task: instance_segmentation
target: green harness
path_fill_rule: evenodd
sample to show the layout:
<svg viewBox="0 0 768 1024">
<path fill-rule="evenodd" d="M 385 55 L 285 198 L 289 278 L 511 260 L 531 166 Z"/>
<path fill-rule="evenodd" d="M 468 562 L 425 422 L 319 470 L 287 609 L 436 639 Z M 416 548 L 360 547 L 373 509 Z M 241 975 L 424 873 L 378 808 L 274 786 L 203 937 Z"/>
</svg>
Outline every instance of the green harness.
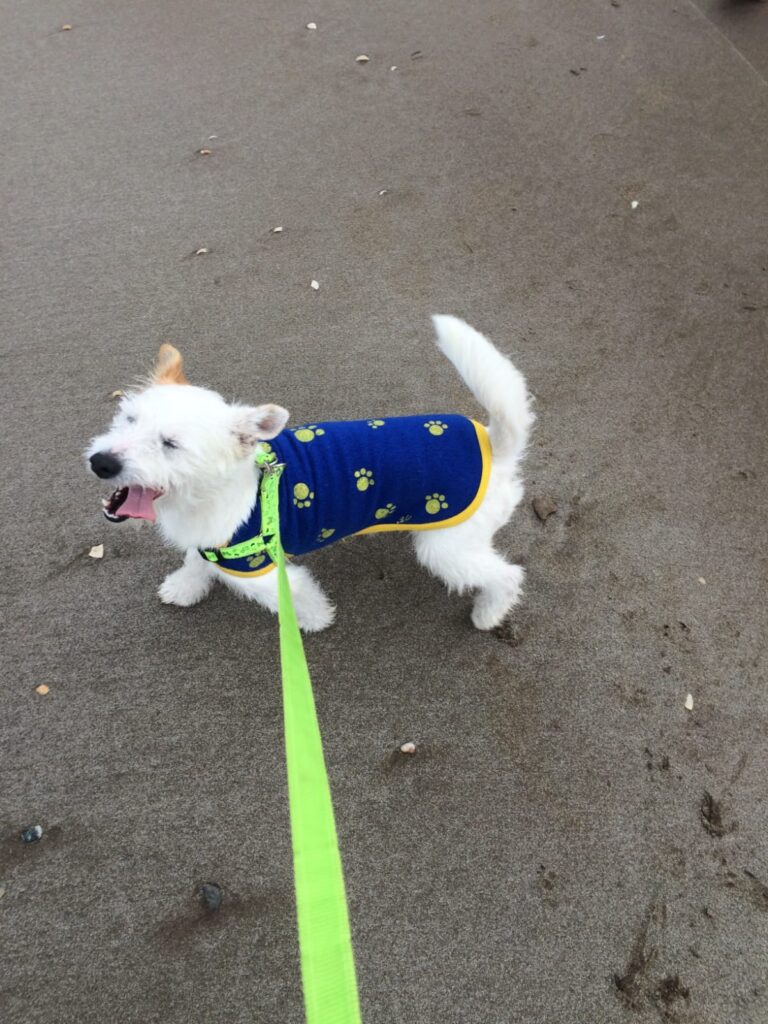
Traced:
<svg viewBox="0 0 768 1024">
<path fill-rule="evenodd" d="M 261 532 L 255 537 L 232 546 L 215 549 L 204 549 L 200 551 L 206 559 L 215 563 L 267 553 L 274 563 L 278 564 L 278 554 L 281 550 L 278 494 L 280 477 L 285 465 L 278 462 L 274 452 L 267 452 L 260 449 L 256 451 L 255 461 L 262 471 L 259 489 L 259 499 L 261 510 Z"/>
<path fill-rule="evenodd" d="M 266 552 L 278 567 L 279 626 L 286 757 L 301 968 L 307 1024 L 361 1024 L 350 928 L 342 867 L 329 784 L 307 662 L 293 604 L 280 535 L 278 488 L 284 464 L 277 463 L 275 454 L 258 451 L 255 459 L 262 470 L 259 492 L 261 507 L 261 534 L 235 546 L 202 552 L 210 561 L 217 562 Z"/>
</svg>

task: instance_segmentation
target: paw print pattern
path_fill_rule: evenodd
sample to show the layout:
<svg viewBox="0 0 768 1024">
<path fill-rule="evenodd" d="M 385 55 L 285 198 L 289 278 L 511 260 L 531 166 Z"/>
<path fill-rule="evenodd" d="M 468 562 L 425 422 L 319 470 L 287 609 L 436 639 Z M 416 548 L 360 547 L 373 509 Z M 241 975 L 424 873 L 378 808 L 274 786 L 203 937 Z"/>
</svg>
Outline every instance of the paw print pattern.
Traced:
<svg viewBox="0 0 768 1024">
<path fill-rule="evenodd" d="M 250 568 L 254 569 L 258 569 L 266 560 L 266 555 L 263 553 L 248 558 L 248 564 Z"/>
<path fill-rule="evenodd" d="M 362 468 L 353 472 L 356 479 L 356 486 L 359 491 L 364 492 L 374 485 L 375 481 L 374 482 L 372 471 L 364 468 Z"/>
<path fill-rule="evenodd" d="M 412 519 L 412 515 L 411 517 L 410 513 L 399 518 L 397 521 L 398 524 L 404 524 L 408 522 Z"/>
<path fill-rule="evenodd" d="M 424 423 L 424 427 L 428 430 L 431 435 L 436 436 L 440 436 L 448 430 L 448 425 L 441 421 L 431 420 Z"/>
<path fill-rule="evenodd" d="M 260 449 L 264 452 L 268 454 L 272 454 L 274 450 L 271 445 L 267 442 L 262 441 L 259 444 Z"/>
<path fill-rule="evenodd" d="M 375 517 L 378 521 L 386 518 L 390 515 L 396 510 L 396 506 L 391 503 L 387 503 L 386 507 L 378 508 L 375 512 Z"/>
<path fill-rule="evenodd" d="M 306 483 L 300 482 L 295 485 L 293 489 L 294 496 L 293 501 L 294 505 L 301 509 L 309 507 L 314 499 L 315 494 Z"/>
<path fill-rule="evenodd" d="M 426 496 L 426 512 L 433 515 L 437 514 L 448 507 L 444 494 L 434 493 Z"/>
<path fill-rule="evenodd" d="M 335 532 L 335 528 L 322 528 L 317 537 L 317 542 L 321 543 L 322 542 L 329 539 Z"/>
<path fill-rule="evenodd" d="M 368 421 L 368 426 L 373 429 L 377 429 L 385 424 L 385 421 L 380 419 L 373 419 Z"/>
<path fill-rule="evenodd" d="M 325 432 L 323 428 L 320 428 L 315 425 L 310 425 L 294 430 L 294 435 L 298 441 L 309 443 L 317 437 L 323 436 Z"/>
</svg>

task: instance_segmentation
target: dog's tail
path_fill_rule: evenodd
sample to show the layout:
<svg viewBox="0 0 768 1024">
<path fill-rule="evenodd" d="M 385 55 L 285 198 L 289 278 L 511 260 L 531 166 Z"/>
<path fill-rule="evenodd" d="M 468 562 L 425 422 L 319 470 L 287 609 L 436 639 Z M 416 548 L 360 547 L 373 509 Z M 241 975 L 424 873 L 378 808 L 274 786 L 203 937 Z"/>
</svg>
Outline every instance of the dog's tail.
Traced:
<svg viewBox="0 0 768 1024">
<path fill-rule="evenodd" d="M 477 400 L 489 413 L 489 433 L 495 456 L 517 460 L 524 451 L 535 418 L 530 407 L 531 403 L 524 378 L 508 358 L 501 353 L 488 339 L 457 317 L 446 315 L 437 315 L 432 318 L 436 330 L 438 347 L 452 363 Z"/>
</svg>

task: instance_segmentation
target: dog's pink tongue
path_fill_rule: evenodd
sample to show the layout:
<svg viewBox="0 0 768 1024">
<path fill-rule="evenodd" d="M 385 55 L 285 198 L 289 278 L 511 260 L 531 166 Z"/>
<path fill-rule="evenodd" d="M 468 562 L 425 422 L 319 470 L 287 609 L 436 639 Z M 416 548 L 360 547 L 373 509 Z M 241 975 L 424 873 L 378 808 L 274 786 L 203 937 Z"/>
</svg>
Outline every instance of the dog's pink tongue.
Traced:
<svg viewBox="0 0 768 1024">
<path fill-rule="evenodd" d="M 124 502 L 119 506 L 118 515 L 155 522 L 156 516 L 153 502 L 162 492 L 149 488 L 133 485 L 128 487 L 128 494 Z"/>
</svg>

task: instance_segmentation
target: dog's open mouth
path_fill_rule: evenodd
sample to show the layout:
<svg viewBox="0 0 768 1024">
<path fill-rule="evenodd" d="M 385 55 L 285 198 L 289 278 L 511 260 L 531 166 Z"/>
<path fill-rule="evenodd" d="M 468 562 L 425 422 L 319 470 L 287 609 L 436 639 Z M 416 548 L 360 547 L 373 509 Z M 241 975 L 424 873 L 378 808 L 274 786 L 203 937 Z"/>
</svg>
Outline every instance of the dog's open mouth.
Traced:
<svg viewBox="0 0 768 1024">
<path fill-rule="evenodd" d="M 103 512 L 106 518 L 112 522 L 123 522 L 130 518 L 142 519 L 154 522 L 156 518 L 154 501 L 163 494 L 162 490 L 133 485 L 116 489 L 109 498 L 103 500 Z"/>
</svg>

